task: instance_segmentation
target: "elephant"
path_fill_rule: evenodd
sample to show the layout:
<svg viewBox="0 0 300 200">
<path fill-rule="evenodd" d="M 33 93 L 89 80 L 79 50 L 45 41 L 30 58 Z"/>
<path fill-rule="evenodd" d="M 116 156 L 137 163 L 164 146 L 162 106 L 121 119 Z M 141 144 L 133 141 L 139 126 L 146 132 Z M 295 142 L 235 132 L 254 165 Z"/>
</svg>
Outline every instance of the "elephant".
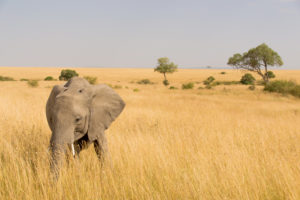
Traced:
<svg viewBox="0 0 300 200">
<path fill-rule="evenodd" d="M 51 155 L 50 158 L 50 166 L 51 172 L 55 174 L 58 178 L 60 169 L 64 157 L 72 153 L 74 157 L 78 157 L 81 150 L 86 148 L 93 143 L 95 151 L 102 165 L 109 155 L 105 130 L 108 129 L 112 122 L 118 117 L 125 107 L 125 103 L 119 95 L 111 88 L 104 84 L 92 85 L 85 79 L 77 77 L 73 77 L 64 85 L 55 85 L 51 92 L 46 105 L 46 115 L 48 123 L 52 133 L 49 147 Z"/>
</svg>

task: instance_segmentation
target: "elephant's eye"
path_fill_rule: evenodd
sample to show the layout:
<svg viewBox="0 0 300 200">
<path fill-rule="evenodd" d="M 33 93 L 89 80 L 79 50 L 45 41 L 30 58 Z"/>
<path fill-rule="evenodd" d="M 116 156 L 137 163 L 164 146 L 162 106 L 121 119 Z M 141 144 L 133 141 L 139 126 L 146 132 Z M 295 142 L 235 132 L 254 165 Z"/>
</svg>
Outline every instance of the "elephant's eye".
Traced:
<svg viewBox="0 0 300 200">
<path fill-rule="evenodd" d="M 81 119 L 81 117 L 78 117 L 74 120 L 77 122 L 79 122 Z"/>
<path fill-rule="evenodd" d="M 77 92 L 82 93 L 83 91 L 83 89 L 81 89 Z"/>
</svg>

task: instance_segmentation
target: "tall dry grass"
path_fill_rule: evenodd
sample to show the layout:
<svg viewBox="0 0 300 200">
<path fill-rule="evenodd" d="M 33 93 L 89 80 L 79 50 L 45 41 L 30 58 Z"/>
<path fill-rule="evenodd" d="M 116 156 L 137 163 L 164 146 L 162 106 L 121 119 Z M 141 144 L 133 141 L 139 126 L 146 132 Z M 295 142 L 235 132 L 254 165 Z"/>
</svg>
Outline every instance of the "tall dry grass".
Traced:
<svg viewBox="0 0 300 200">
<path fill-rule="evenodd" d="M 141 199 L 300 199 L 300 100 L 292 97 L 266 93 L 259 88 L 254 91 L 249 91 L 246 86 L 218 86 L 212 90 L 169 90 L 162 85 L 162 76 L 151 69 L 76 69 L 82 76 L 89 75 L 97 76 L 99 82 L 122 85 L 123 89 L 115 90 L 123 97 L 127 104 L 123 113 L 112 125 L 107 132 L 113 167 L 101 169 L 92 146 L 81 153 L 80 161 L 73 160 L 63 167 L 59 182 L 53 183 L 50 178 L 47 148 L 51 134 L 46 121 L 45 112 L 45 103 L 53 85 L 62 82 L 40 82 L 39 88 L 30 88 L 23 82 L 0 82 L 0 199 Z M 239 80 L 242 74 L 238 71 L 226 70 L 227 74 L 220 75 L 221 70 L 180 70 L 169 78 L 171 85 L 180 87 L 182 83 L 193 81 L 200 82 L 212 74 L 218 80 Z M 58 77 L 60 68 L 0 68 L 0 74 L 19 78 L 42 79 L 48 75 Z M 286 79 L 300 80 L 300 71 L 276 71 L 276 76 Z M 158 84 L 152 85 L 139 85 L 133 82 L 147 77 Z M 133 88 L 138 88 L 140 92 L 133 92 Z"/>
</svg>

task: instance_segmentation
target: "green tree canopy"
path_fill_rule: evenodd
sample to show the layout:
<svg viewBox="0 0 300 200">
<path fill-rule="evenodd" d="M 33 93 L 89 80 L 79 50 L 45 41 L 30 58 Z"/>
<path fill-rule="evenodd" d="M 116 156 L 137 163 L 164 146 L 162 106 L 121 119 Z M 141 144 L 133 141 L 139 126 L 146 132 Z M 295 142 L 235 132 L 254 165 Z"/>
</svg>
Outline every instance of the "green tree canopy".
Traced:
<svg viewBox="0 0 300 200">
<path fill-rule="evenodd" d="M 61 71 L 61 75 L 59 76 L 59 80 L 63 80 L 67 81 L 73 77 L 78 76 L 78 73 L 74 70 L 68 69 L 64 69 Z"/>
<path fill-rule="evenodd" d="M 234 56 L 230 57 L 227 64 L 233 66 L 234 68 L 247 70 L 256 72 L 262 77 L 265 82 L 269 82 L 268 70 L 268 66 L 282 66 L 283 62 L 281 58 L 278 54 L 278 53 L 273 50 L 270 48 L 264 43 L 254 48 L 250 49 L 249 51 L 242 54 L 242 55 L 238 53 L 233 55 Z"/>
<path fill-rule="evenodd" d="M 165 57 L 163 57 L 158 59 L 158 64 L 156 68 L 153 70 L 163 74 L 164 76 L 164 80 L 168 80 L 166 78 L 166 73 L 172 73 L 176 71 L 178 66 L 176 65 L 172 62 L 170 62 L 169 58 Z"/>
</svg>

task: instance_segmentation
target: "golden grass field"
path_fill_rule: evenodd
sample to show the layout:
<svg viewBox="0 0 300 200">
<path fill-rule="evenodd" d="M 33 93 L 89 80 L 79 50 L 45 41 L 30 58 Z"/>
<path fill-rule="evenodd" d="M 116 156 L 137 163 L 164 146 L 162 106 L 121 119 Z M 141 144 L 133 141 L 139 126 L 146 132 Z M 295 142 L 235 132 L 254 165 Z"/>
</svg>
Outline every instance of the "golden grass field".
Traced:
<svg viewBox="0 0 300 200">
<path fill-rule="evenodd" d="M 226 86 L 222 85 L 210 90 L 198 88 L 203 80 L 212 75 L 218 80 L 239 80 L 243 73 L 236 70 L 182 70 L 167 76 L 171 84 L 180 88 L 182 83 L 193 81 L 198 83 L 193 90 L 170 90 L 162 85 L 163 75 L 153 71 L 153 69 L 135 69 L 75 68 L 80 75 L 98 76 L 98 82 L 122 86 L 122 89 L 115 89 L 126 102 L 126 107 L 120 116 L 107 131 L 108 140 L 113 164 L 111 168 L 101 169 L 93 148 L 83 151 L 79 160 L 71 160 L 69 164 L 63 167 L 60 179 L 55 184 L 50 177 L 48 154 L 47 150 L 51 133 L 46 121 L 45 105 L 52 86 L 64 82 L 54 81 L 40 81 L 37 88 L 29 88 L 25 81 L 0 82 L 0 199 L 40 199 L 47 200 L 86 199 L 90 200 L 107 199 L 234 199 L 275 199 L 300 199 L 300 99 L 262 91 L 262 87 L 258 86 L 255 91 L 248 90 L 246 86 L 238 85 Z M 0 75 L 13 77 L 17 80 L 22 78 L 43 79 L 49 75 L 58 78 L 61 68 L 16 68 L 0 67 Z M 300 83 L 300 70 L 275 70 L 278 79 L 294 80 Z M 157 83 L 153 85 L 139 85 L 134 82 L 146 78 Z M 220 71 L 226 71 L 226 75 L 221 75 Z M 133 92 L 136 87 L 139 92 Z"/>
</svg>

